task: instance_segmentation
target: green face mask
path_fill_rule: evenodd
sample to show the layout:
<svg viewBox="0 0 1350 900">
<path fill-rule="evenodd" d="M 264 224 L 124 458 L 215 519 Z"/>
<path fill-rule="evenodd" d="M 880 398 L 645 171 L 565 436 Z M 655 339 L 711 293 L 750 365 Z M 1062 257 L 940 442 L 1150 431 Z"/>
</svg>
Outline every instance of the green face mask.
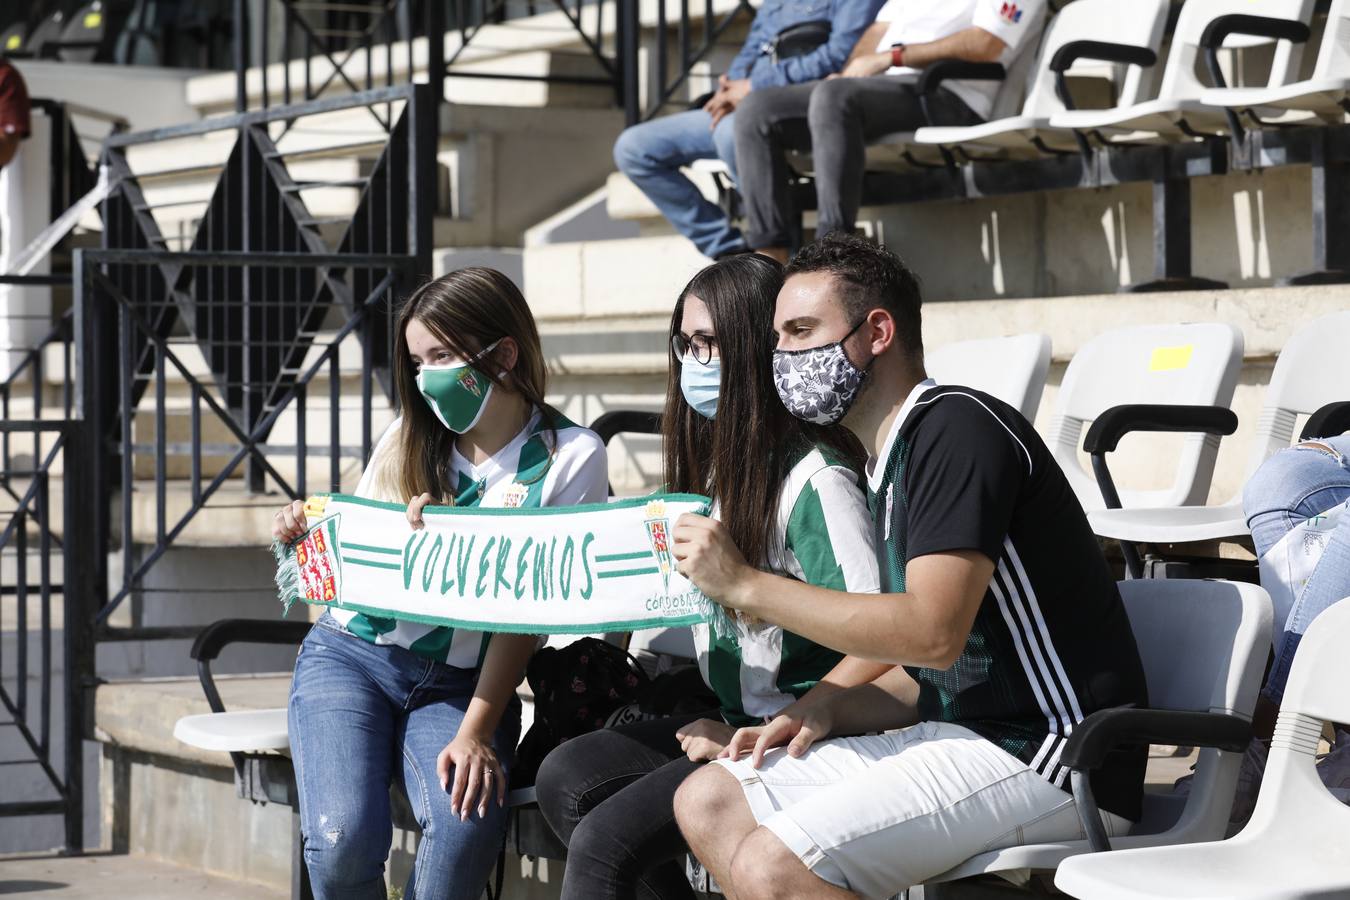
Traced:
<svg viewBox="0 0 1350 900">
<path fill-rule="evenodd" d="M 483 350 L 469 361 L 445 366 L 422 366 L 417 374 L 416 383 L 420 393 L 442 424 L 453 432 L 462 434 L 472 429 L 479 421 L 492 393 L 493 383 L 471 365 L 497 346 L 499 340 Z"/>
</svg>

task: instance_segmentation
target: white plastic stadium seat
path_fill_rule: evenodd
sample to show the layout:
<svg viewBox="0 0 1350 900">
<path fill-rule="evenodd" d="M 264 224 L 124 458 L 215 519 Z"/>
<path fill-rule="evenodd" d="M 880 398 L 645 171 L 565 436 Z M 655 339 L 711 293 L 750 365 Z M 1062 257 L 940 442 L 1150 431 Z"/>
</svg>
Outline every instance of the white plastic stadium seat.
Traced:
<svg viewBox="0 0 1350 900">
<path fill-rule="evenodd" d="M 1050 65 L 1060 50 L 1071 43 L 1084 41 L 1105 42 L 1148 50 L 1156 55 L 1160 48 L 1171 0 L 1132 0 L 1126 4 L 1116 0 L 1078 0 L 1062 9 L 1050 24 L 1035 63 L 1032 84 L 1020 114 L 965 127 L 926 127 L 914 134 L 917 143 L 960 148 L 971 156 L 992 151 L 1015 156 L 1039 156 L 1044 149 L 1071 150 L 1077 148 L 1073 132 L 1049 127 L 1052 116 L 1067 109 L 1056 91 L 1056 75 Z M 1116 107 L 1130 107 L 1141 102 L 1147 71 L 1138 65 L 1127 65 L 1118 86 Z"/>
<path fill-rule="evenodd" d="M 1218 88 L 1205 91 L 1201 97 L 1202 102 L 1211 105 L 1251 111 L 1258 119 L 1266 120 L 1290 113 L 1312 114 L 1316 119 L 1339 123 L 1344 120 L 1350 101 L 1350 0 L 1333 0 L 1327 16 L 1326 26 L 1315 68 L 1309 80 L 1272 87 L 1256 87 Z"/>
<path fill-rule="evenodd" d="M 282 708 L 215 713 L 186 716 L 178 720 L 174 728 L 174 737 L 185 744 L 205 750 L 242 753 L 289 752 L 287 709 Z"/>
<path fill-rule="evenodd" d="M 1085 424 L 1113 406 L 1132 404 L 1167 404 L 1229 407 L 1242 363 L 1244 342 L 1240 331 L 1227 323 L 1130 326 L 1106 332 L 1087 342 L 1069 363 L 1058 396 L 1055 414 L 1048 428 L 1047 443 L 1086 511 L 1106 508 L 1098 484 L 1081 463 L 1078 454 Z M 1171 486 L 1160 490 L 1119 490 L 1123 507 L 1154 507 L 1204 503 L 1207 498 L 1219 439 L 1201 434 L 1186 435 Z"/>
<path fill-rule="evenodd" d="M 1298 415 L 1314 412 L 1329 403 L 1347 399 L 1350 388 L 1350 312 L 1337 312 L 1312 321 L 1289 339 L 1276 362 L 1257 424 L 1255 440 L 1249 455 L 1246 473 L 1249 477 L 1269 456 L 1293 443 Z M 1096 535 L 1137 543 L 1177 543 L 1237 537 L 1248 533 L 1239 492 L 1220 506 L 1149 505 L 1115 510 L 1089 510 L 1089 519 Z"/>
<path fill-rule="evenodd" d="M 209 751 L 246 754 L 275 753 L 290 756 L 287 708 L 268 709 L 201 714 L 182 717 L 176 722 L 173 733 L 176 739 L 190 746 Z M 508 796 L 508 806 L 515 807 L 535 802 L 534 787 L 512 790 Z"/>
<path fill-rule="evenodd" d="M 1253 711 L 1269 645 L 1272 620 L 1271 601 L 1259 586 L 1221 581 L 1139 580 L 1119 584 L 1146 675 L 1150 709 L 1206 712 L 1249 720 Z M 1189 795 L 1145 793 L 1142 819 L 1128 835 L 1110 839 L 1113 848 L 1164 846 L 1179 843 L 1218 839 L 1225 833 L 1237 783 L 1242 753 L 1202 748 L 1196 764 L 1194 781 Z M 1066 858 L 1089 852 L 1086 840 L 1009 847 L 981 854 L 928 882 L 937 883 L 984 874 L 996 874 L 1016 882 L 1025 881 L 1030 872 L 1054 870 Z"/>
<path fill-rule="evenodd" d="M 1208 25 L 1220 16 L 1246 14 L 1308 23 L 1316 0 L 1185 0 L 1174 31 L 1171 48 L 1157 98 L 1123 108 L 1104 110 L 1072 110 L 1051 116 L 1051 127 L 1072 129 L 1112 139 L 1144 140 L 1150 134 L 1167 142 L 1191 140 L 1193 132 L 1215 134 L 1227 131 L 1225 110 L 1201 100 L 1208 87 L 1197 73 L 1204 54 L 1200 41 Z M 1277 42 L 1267 86 L 1273 88 L 1287 84 L 1298 73 L 1302 46 L 1282 39 Z M 1224 40 L 1224 49 L 1241 49 L 1272 44 L 1269 38 L 1235 34 Z"/>
<path fill-rule="evenodd" d="M 1324 788 L 1315 767 L 1315 755 L 1324 722 L 1350 722 L 1350 694 L 1344 688 L 1350 681 L 1350 602 L 1342 601 L 1316 617 L 1300 643 L 1284 695 L 1254 813 L 1242 831 L 1230 840 L 1143 849 L 1124 849 L 1068 859 L 1057 872 L 1055 886 L 1075 897 L 1108 900 L 1223 898 L 1227 900 L 1272 900 L 1276 898 L 1350 898 L 1350 809 Z"/>
<path fill-rule="evenodd" d="M 941 384 L 957 384 L 983 391 L 1002 400 L 1017 409 L 1030 421 L 1034 421 L 1042 397 L 1051 355 L 1051 339 L 1045 334 L 1025 334 L 1013 336 L 955 342 L 926 351 L 925 364 L 929 374 Z"/>
</svg>

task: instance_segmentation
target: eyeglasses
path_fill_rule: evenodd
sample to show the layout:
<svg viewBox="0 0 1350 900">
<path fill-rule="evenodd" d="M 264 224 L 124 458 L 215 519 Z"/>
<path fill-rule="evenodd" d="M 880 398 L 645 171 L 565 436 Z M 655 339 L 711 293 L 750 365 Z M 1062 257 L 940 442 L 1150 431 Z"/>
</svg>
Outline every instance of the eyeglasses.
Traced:
<svg viewBox="0 0 1350 900">
<path fill-rule="evenodd" d="M 671 337 L 671 347 L 677 359 L 682 359 L 687 355 L 692 355 L 695 360 L 705 366 L 709 364 L 713 354 L 718 345 L 716 338 L 710 335 L 700 334 L 688 336 L 678 332 Z"/>
</svg>

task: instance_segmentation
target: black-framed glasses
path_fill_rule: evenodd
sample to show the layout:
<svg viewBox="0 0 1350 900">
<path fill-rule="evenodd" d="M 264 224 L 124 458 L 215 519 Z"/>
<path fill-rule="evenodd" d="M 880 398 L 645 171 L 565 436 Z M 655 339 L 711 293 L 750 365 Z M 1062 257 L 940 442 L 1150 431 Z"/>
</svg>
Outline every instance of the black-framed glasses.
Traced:
<svg viewBox="0 0 1350 900">
<path fill-rule="evenodd" d="M 671 337 L 671 347 L 677 359 L 682 359 L 687 355 L 691 355 L 696 361 L 705 366 L 709 364 L 718 345 L 715 337 L 700 333 L 690 336 L 678 332 Z"/>
</svg>

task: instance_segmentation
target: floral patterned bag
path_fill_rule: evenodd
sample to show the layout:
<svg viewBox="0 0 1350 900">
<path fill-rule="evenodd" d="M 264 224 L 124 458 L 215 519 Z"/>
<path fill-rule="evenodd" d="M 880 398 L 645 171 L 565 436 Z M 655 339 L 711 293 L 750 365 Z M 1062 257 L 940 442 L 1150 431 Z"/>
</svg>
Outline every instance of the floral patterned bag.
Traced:
<svg viewBox="0 0 1350 900">
<path fill-rule="evenodd" d="M 585 637 L 562 648 L 546 647 L 537 652 L 528 665 L 526 677 L 534 696 L 534 723 L 519 745 L 511 773 L 511 782 L 513 789 L 532 785 L 542 759 L 557 745 L 573 737 L 602 728 L 615 710 L 640 702 L 650 686 L 650 680 L 635 659 L 624 650 L 597 638 Z"/>
</svg>

